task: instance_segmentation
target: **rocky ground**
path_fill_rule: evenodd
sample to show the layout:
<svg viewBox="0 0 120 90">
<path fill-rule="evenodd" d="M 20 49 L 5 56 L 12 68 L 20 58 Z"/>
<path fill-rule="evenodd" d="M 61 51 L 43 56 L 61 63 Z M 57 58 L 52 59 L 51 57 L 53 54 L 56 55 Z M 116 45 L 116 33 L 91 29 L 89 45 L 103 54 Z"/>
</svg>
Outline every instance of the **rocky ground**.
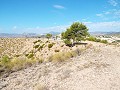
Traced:
<svg viewBox="0 0 120 90">
<path fill-rule="evenodd" d="M 12 73 L 7 77 L 1 78 L 0 81 L 0 89 L 3 90 L 120 90 L 120 47 L 118 46 L 107 45 L 98 43 L 88 42 L 89 43 L 90 43 L 94 46 L 92 46 L 88 49 L 86 51 L 82 52 L 80 56 L 73 58 L 65 62 L 58 63 L 54 63 L 50 62 L 44 63 L 38 65 L 32 66 L 23 70 L 22 70 Z"/>
</svg>

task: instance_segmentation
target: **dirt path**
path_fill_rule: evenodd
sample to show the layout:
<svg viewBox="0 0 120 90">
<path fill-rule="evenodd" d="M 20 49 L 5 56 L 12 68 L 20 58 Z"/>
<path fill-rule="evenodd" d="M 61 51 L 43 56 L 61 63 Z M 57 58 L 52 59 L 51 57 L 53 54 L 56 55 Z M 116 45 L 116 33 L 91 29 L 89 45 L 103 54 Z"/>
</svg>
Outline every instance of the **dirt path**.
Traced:
<svg viewBox="0 0 120 90">
<path fill-rule="evenodd" d="M 3 90 L 120 90 L 120 47 L 111 46 L 103 45 L 105 44 L 92 43 L 94 46 L 82 53 L 81 55 L 66 62 L 58 63 L 44 63 L 39 65 L 33 66 L 29 68 L 10 74 L 9 77 L 4 78 L 0 79 L 0 89 Z"/>
</svg>

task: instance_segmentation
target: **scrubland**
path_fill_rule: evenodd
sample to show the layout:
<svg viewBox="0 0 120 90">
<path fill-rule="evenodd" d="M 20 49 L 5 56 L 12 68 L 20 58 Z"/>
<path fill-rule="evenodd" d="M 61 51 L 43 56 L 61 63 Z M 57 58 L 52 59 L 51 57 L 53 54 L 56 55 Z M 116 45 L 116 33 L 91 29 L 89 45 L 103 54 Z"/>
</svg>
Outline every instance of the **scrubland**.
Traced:
<svg viewBox="0 0 120 90">
<path fill-rule="evenodd" d="M 83 41 L 83 44 L 76 45 L 74 47 L 70 47 L 66 46 L 62 40 L 43 39 L 33 38 L 1 38 L 0 41 L 0 58 L 1 56 L 0 63 L 0 89 L 5 90 L 119 90 L 120 88 L 120 65 L 119 67 L 120 61 L 120 46 L 115 44 L 116 45 L 111 45 L 104 40 L 102 41 L 101 41 L 97 39 L 96 38 L 94 43 L 93 37 L 90 41 Z"/>
</svg>

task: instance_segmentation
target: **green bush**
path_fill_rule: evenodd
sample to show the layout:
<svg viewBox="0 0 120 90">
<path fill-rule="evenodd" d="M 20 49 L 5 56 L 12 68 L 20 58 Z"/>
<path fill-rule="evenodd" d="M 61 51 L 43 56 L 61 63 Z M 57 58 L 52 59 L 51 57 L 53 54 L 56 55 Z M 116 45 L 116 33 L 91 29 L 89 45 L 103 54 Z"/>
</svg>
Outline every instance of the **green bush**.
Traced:
<svg viewBox="0 0 120 90">
<path fill-rule="evenodd" d="M 36 48 L 35 49 L 39 47 L 41 45 L 36 45 L 32 48 Z"/>
<path fill-rule="evenodd" d="M 59 52 L 61 50 L 55 50 L 55 52 Z"/>
<path fill-rule="evenodd" d="M 31 58 L 33 58 L 34 54 L 32 53 L 31 53 L 26 57 Z"/>
<path fill-rule="evenodd" d="M 103 43 L 107 44 L 108 43 L 107 40 L 101 40 L 101 43 Z"/>
<path fill-rule="evenodd" d="M 43 42 L 41 40 L 37 40 L 37 41 L 32 42 L 35 44 L 38 42 Z"/>
<path fill-rule="evenodd" d="M 101 39 L 96 39 L 95 43 L 96 42 L 101 42 Z"/>
<path fill-rule="evenodd" d="M 52 44 L 48 44 L 48 48 L 52 48 L 53 46 L 53 42 Z"/>
<path fill-rule="evenodd" d="M 42 50 L 45 44 L 41 45 L 38 49 L 38 51 Z"/>
<path fill-rule="evenodd" d="M 92 36 L 89 37 L 85 39 L 91 41 L 96 41 L 96 38 Z"/>
<path fill-rule="evenodd" d="M 5 64 L 10 62 L 10 58 L 6 55 L 4 56 L 0 59 L 0 62 L 4 64 Z"/>
</svg>

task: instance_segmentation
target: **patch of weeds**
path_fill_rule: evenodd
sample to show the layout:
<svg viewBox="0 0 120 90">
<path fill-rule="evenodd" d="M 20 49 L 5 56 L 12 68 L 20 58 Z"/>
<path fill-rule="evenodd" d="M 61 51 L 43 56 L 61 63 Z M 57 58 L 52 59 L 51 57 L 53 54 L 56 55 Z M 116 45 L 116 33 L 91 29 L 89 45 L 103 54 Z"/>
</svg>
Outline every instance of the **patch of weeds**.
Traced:
<svg viewBox="0 0 120 90">
<path fill-rule="evenodd" d="M 36 48 L 35 49 L 39 47 L 41 45 L 36 45 L 32 48 Z"/>
<path fill-rule="evenodd" d="M 55 50 L 55 52 L 59 52 L 61 50 Z"/>
<path fill-rule="evenodd" d="M 42 44 L 38 49 L 38 51 L 42 50 L 45 45 L 46 44 Z"/>
<path fill-rule="evenodd" d="M 49 46 L 48 47 L 49 49 L 53 47 L 54 44 L 52 43 L 47 45 Z"/>
<path fill-rule="evenodd" d="M 37 40 L 37 41 L 32 42 L 35 44 L 38 42 L 43 42 L 41 40 Z"/>
<path fill-rule="evenodd" d="M 106 44 L 108 43 L 107 40 L 102 40 L 99 42 Z"/>
<path fill-rule="evenodd" d="M 26 57 L 31 58 L 35 57 L 34 56 L 34 54 L 32 53 L 28 53 L 30 54 Z"/>
</svg>

